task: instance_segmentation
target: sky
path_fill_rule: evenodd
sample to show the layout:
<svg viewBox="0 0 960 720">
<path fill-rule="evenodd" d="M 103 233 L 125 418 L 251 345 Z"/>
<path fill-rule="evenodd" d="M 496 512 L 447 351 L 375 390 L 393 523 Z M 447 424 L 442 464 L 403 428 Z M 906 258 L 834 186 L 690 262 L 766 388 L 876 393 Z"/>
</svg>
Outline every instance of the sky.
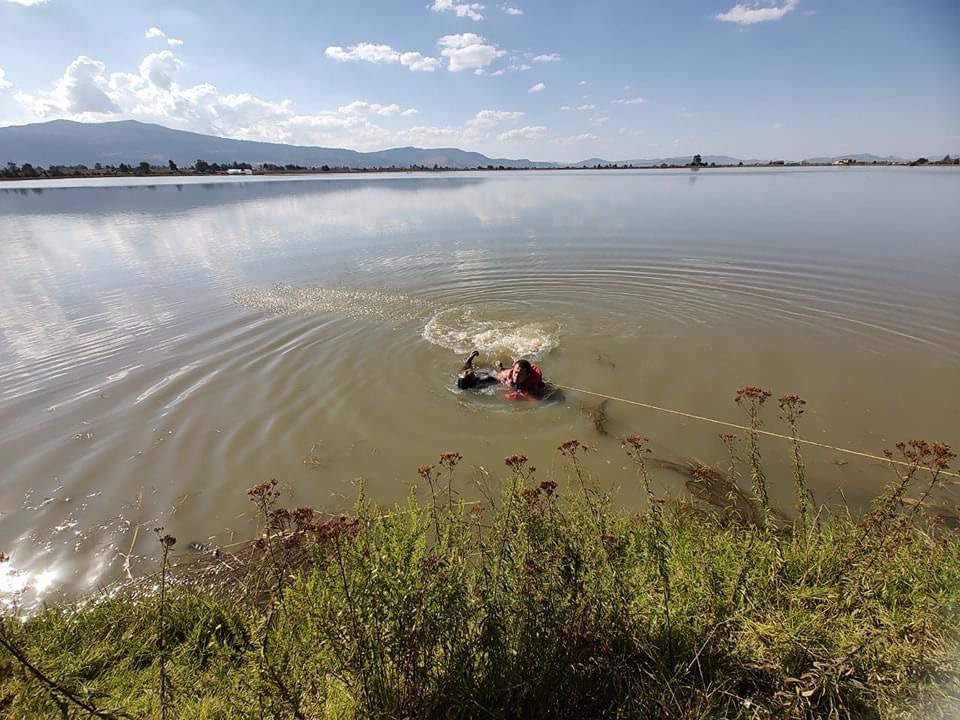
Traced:
<svg viewBox="0 0 960 720">
<path fill-rule="evenodd" d="M 0 126 L 65 118 L 86 121 L 133 119 L 227 137 L 370 150 L 401 146 L 457 147 L 497 157 L 571 162 L 594 157 L 619 160 L 719 153 L 747 159 L 790 159 L 863 152 L 910 157 L 960 151 L 960 0 L 506 0 L 271 0 L 0 0 Z"/>
</svg>

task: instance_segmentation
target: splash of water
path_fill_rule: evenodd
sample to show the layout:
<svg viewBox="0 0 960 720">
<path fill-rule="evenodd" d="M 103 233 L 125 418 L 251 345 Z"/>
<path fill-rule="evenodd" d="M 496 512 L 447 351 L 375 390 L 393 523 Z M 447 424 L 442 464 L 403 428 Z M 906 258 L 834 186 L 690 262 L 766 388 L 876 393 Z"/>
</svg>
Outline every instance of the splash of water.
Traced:
<svg viewBox="0 0 960 720">
<path fill-rule="evenodd" d="M 240 306 L 279 315 L 333 313 L 355 318 L 373 318 L 389 322 L 394 322 L 421 319 L 428 314 L 436 311 L 436 304 L 430 300 L 388 291 L 314 286 L 296 286 L 288 284 L 278 284 L 268 289 L 258 290 L 237 294 L 233 300 Z"/>
<path fill-rule="evenodd" d="M 426 323 L 422 334 L 425 339 L 434 344 L 461 353 L 466 353 L 474 349 L 501 358 L 542 357 L 559 343 L 560 323 L 555 321 L 531 319 L 517 316 L 523 314 L 510 310 L 485 307 L 449 308 L 437 313 Z"/>
</svg>

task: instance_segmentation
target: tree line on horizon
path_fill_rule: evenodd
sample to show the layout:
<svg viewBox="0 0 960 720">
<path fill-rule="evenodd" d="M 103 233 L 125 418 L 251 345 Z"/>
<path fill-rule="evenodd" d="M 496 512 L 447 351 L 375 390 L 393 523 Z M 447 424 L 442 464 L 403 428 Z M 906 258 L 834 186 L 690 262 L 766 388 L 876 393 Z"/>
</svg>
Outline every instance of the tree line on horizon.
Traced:
<svg viewBox="0 0 960 720">
<path fill-rule="evenodd" d="M 454 168 L 437 165 L 382 166 L 373 168 L 357 168 L 324 164 L 320 166 L 264 163 L 256 165 L 246 162 L 216 163 L 199 159 L 191 166 L 182 169 L 172 159 L 165 165 L 153 165 L 147 161 L 142 161 L 135 166 L 125 163 L 115 165 L 96 163 L 92 168 L 84 164 L 72 165 L 51 165 L 46 168 L 28 163 L 9 162 L 0 167 L 0 179 L 25 179 L 93 176 L 148 176 L 157 174 L 168 175 L 204 175 L 225 173 L 231 170 L 246 170 L 267 173 L 306 172 L 376 172 L 406 170 L 416 171 L 475 170 L 512 170 L 516 168 L 499 164 L 479 165 L 475 168 Z M 695 154 L 686 165 L 663 163 L 652 167 L 665 168 L 687 167 L 694 169 L 718 167 L 715 162 L 704 162 L 700 154 Z M 925 157 L 921 157 L 907 164 L 911 166 L 930 165 L 960 165 L 960 157 L 953 158 L 948 154 L 943 159 L 932 161 Z M 598 163 L 588 166 L 566 166 L 587 169 L 628 169 L 642 167 L 628 163 Z M 775 166 L 810 164 L 799 162 L 787 162 L 780 160 L 772 160 L 762 165 Z M 879 164 L 875 161 L 862 163 L 851 159 L 843 164 Z M 744 162 L 740 161 L 736 165 L 743 168 Z"/>
</svg>

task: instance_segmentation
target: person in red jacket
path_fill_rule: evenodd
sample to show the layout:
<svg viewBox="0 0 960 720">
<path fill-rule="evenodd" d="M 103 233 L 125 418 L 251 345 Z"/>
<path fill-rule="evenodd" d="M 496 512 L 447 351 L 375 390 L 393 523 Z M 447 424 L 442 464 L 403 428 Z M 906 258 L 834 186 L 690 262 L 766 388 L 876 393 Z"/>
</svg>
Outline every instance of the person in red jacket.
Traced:
<svg viewBox="0 0 960 720">
<path fill-rule="evenodd" d="M 511 389 L 506 395 L 507 399 L 515 400 L 537 398 L 541 396 L 545 388 L 542 372 L 536 364 L 524 359 L 515 360 L 509 368 L 504 368 L 501 362 L 497 362 L 495 372 L 490 372 L 473 369 L 473 360 L 479 355 L 479 351 L 473 351 L 465 362 L 462 372 L 458 375 L 457 382 L 458 387 L 462 389 L 480 388 L 499 383 Z"/>
</svg>

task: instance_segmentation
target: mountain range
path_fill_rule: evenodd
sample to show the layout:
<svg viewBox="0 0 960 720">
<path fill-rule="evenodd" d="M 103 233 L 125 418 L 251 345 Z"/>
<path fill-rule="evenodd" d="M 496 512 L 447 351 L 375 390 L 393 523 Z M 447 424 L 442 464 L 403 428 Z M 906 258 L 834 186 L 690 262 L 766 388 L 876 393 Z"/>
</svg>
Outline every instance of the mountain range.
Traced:
<svg viewBox="0 0 960 720">
<path fill-rule="evenodd" d="M 690 162 L 690 156 L 620 160 L 592 158 L 575 163 L 539 162 L 526 159 L 491 158 L 480 153 L 453 148 L 429 148 L 403 147 L 371 152 L 361 152 L 347 149 L 292 145 L 223 138 L 130 120 L 100 123 L 83 123 L 65 120 L 16 126 L 0 127 L 0 163 L 32 164 L 47 167 L 54 165 L 136 165 L 143 161 L 162 166 L 171 160 L 178 165 L 189 166 L 200 160 L 225 164 L 240 162 L 256 165 L 265 164 L 361 169 L 422 166 L 460 169 L 493 166 L 520 168 L 591 167 L 598 165 L 684 165 Z M 855 155 L 809 158 L 804 162 L 829 163 L 842 158 L 849 158 L 863 162 L 901 162 L 896 156 Z M 724 165 L 767 163 L 767 160 L 743 159 L 722 155 L 703 155 L 703 162 Z"/>
</svg>

